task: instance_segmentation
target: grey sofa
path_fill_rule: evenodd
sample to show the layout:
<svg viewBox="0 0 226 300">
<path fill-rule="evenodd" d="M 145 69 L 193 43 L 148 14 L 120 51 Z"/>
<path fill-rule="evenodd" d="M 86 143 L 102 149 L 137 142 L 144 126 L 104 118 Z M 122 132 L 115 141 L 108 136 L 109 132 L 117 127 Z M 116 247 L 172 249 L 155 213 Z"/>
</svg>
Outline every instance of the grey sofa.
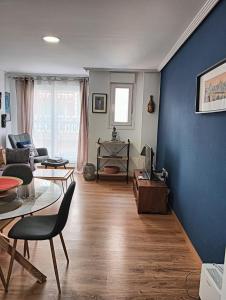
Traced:
<svg viewBox="0 0 226 300">
<path fill-rule="evenodd" d="M 24 142 L 29 141 L 32 145 L 32 139 L 30 135 L 31 134 L 26 133 L 22 133 L 22 134 L 15 135 L 11 134 L 8 135 L 9 140 L 11 145 L 13 149 L 17 149 L 18 148 L 17 145 L 18 142 Z M 36 148 L 37 152 L 38 152 L 38 156 L 34 156 L 34 163 L 38 163 L 42 162 L 48 158 L 49 158 L 48 154 L 48 150 L 45 148 Z"/>
</svg>

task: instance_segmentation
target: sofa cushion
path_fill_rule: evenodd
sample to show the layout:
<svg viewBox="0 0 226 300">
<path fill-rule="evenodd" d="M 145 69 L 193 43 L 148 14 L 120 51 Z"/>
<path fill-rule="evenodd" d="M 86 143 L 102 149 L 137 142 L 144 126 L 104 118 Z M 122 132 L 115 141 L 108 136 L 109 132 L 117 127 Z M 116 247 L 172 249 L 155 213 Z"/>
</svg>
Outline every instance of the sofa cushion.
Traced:
<svg viewBox="0 0 226 300">
<path fill-rule="evenodd" d="M 29 141 L 21 141 L 16 143 L 18 149 L 19 148 L 26 148 L 24 146 L 32 143 L 28 140 Z"/>
<path fill-rule="evenodd" d="M 20 163 L 25 163 L 25 164 L 29 163 L 30 151 L 31 150 L 27 148 L 21 149 L 12 149 L 6 148 L 6 162 L 7 164 Z"/>
<path fill-rule="evenodd" d="M 20 141 L 22 142 L 17 142 L 17 148 L 29 148 L 30 150 L 30 155 L 33 156 L 39 156 L 38 152 L 35 147 L 34 144 L 31 143 L 31 141 Z"/>
</svg>

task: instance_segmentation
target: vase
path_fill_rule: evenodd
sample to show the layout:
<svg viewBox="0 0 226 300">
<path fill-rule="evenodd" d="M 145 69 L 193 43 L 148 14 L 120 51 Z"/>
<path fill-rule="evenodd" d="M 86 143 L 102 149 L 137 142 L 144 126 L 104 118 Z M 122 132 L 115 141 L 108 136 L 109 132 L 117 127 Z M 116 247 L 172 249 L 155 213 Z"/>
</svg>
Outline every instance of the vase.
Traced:
<svg viewBox="0 0 226 300">
<path fill-rule="evenodd" d="M 90 163 L 88 163 L 84 166 L 83 171 L 83 176 L 86 181 L 91 181 L 96 179 L 96 175 L 95 172 L 96 168 L 94 164 Z"/>
</svg>

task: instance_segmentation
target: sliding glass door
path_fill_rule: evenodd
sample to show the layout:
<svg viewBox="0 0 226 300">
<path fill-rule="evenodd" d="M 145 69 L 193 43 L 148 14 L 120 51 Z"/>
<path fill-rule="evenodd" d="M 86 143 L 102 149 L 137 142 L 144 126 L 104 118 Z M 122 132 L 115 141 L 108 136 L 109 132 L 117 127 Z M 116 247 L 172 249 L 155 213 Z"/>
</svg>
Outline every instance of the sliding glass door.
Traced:
<svg viewBox="0 0 226 300">
<path fill-rule="evenodd" d="M 77 154 L 80 117 L 80 86 L 79 81 L 74 80 L 72 81 L 40 81 L 36 80 L 34 87 L 34 101 L 33 136 L 34 144 L 38 147 L 44 147 L 48 148 L 49 155 L 52 157 L 62 157 L 69 160 L 71 162 L 76 162 Z"/>
</svg>

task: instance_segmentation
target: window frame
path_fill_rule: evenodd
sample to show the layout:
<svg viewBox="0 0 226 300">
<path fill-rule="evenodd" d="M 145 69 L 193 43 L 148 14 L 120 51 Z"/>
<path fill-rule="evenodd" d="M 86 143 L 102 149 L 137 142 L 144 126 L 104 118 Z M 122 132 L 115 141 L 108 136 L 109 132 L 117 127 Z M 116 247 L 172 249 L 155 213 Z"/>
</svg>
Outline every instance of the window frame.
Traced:
<svg viewBox="0 0 226 300">
<path fill-rule="evenodd" d="M 110 89 L 111 94 L 110 101 L 110 126 L 118 126 L 124 128 L 124 127 L 131 128 L 133 127 L 133 98 L 134 84 L 132 83 L 111 83 Z M 115 92 L 116 88 L 128 88 L 129 90 L 129 98 L 128 117 L 128 121 L 126 122 L 116 122 L 114 121 L 115 107 Z"/>
</svg>

